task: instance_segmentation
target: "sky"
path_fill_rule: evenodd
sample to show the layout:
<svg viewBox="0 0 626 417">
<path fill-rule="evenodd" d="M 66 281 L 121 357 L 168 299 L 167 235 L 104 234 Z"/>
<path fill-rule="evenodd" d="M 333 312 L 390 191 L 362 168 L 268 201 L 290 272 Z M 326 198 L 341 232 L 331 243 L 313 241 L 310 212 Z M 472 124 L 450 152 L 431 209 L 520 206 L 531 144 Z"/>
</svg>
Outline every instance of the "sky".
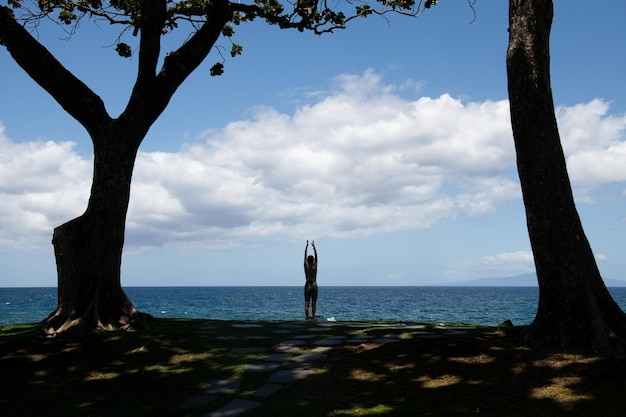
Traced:
<svg viewBox="0 0 626 417">
<path fill-rule="evenodd" d="M 516 167 L 509 113 L 505 60 L 508 37 L 508 2 L 480 0 L 475 3 L 476 18 L 465 0 L 444 0 L 418 17 L 390 16 L 355 20 L 344 30 L 321 36 L 277 29 L 258 21 L 237 27 L 234 41 L 244 46 L 243 55 L 225 61 L 225 75 L 211 78 L 209 68 L 221 58 L 216 50 L 183 84 L 141 145 L 134 172 L 122 268 L 122 286 L 303 285 L 302 263 L 306 240 L 315 240 L 319 256 L 318 285 L 441 285 L 487 278 L 516 276 L 534 271 Z M 581 0 L 556 0 L 551 40 L 552 87 L 560 132 L 578 210 L 603 278 L 626 279 L 626 78 L 626 24 L 626 1 L 608 0 L 596 8 Z M 0 52 L 0 287 L 56 286 L 57 276 L 51 239 L 53 228 L 81 214 L 86 208 L 92 176 L 92 146 L 86 131 L 18 67 L 4 48 Z M 36 35 L 62 63 L 102 97 L 113 118 L 123 110 L 132 87 L 138 60 L 117 58 L 113 47 L 118 33 L 85 21 L 70 40 L 52 24 L 40 27 Z M 172 50 L 185 35 L 173 35 L 163 51 Z M 223 39 L 220 47 L 230 51 L 229 40 Z"/>
</svg>

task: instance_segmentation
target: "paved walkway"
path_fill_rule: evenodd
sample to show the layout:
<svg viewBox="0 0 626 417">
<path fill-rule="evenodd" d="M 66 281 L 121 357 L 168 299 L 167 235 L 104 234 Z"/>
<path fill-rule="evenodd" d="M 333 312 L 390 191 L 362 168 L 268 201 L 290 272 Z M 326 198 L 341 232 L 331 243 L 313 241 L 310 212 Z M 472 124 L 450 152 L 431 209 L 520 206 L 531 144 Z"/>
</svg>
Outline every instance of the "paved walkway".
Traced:
<svg viewBox="0 0 626 417">
<path fill-rule="evenodd" d="M 265 322 L 261 323 L 245 322 L 232 324 L 233 328 L 250 330 L 244 338 L 228 334 L 215 334 L 215 328 L 210 326 L 200 328 L 199 332 L 221 341 L 240 341 L 243 345 L 231 348 L 231 353 L 256 354 L 255 358 L 252 362 L 244 364 L 245 372 L 267 373 L 268 377 L 263 384 L 251 392 L 244 394 L 239 392 L 241 379 L 216 379 L 208 381 L 206 391 L 190 398 L 178 407 L 184 409 L 208 410 L 202 417 L 234 417 L 261 406 L 264 399 L 278 393 L 285 384 L 295 383 L 316 373 L 314 362 L 322 361 L 329 356 L 336 347 L 352 344 L 371 343 L 381 344 L 396 342 L 405 338 L 432 338 L 443 337 L 447 334 L 458 333 L 468 329 L 468 327 L 458 327 L 418 325 L 315 321 L 316 322 Z M 273 334 L 284 335 L 284 340 L 271 348 L 258 346 L 258 341 L 267 338 L 268 325 L 273 326 Z M 234 397 L 230 402 L 216 409 L 210 405 L 222 396 L 226 395 Z M 383 336 L 371 336 L 369 331 L 385 329 Z M 333 328 L 338 326 L 342 329 L 338 335 Z M 255 334 L 254 329 L 259 329 L 261 334 Z"/>
</svg>

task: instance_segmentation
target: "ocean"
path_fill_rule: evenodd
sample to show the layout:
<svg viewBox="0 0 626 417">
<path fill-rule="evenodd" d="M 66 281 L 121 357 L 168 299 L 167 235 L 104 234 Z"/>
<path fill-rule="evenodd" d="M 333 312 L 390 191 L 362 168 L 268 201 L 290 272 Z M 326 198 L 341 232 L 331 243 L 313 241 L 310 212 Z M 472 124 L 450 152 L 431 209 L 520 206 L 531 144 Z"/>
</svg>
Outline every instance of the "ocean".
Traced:
<svg viewBox="0 0 626 417">
<path fill-rule="evenodd" d="M 325 287 L 321 286 L 319 292 L 317 314 L 326 319 L 333 318 L 338 321 L 372 320 L 424 322 L 459 322 L 472 324 L 493 325 L 510 319 L 515 325 L 529 325 L 535 317 L 538 295 L 538 287 Z M 224 320 L 300 320 L 304 318 L 303 287 L 263 287 L 128 287 L 124 290 L 138 309 L 156 317 L 179 318 L 200 318 Z M 57 307 L 57 288 L 0 288 L 0 325 L 31 323 L 39 322 Z M 626 309 L 626 287 L 613 287 L 608 289 L 622 309 Z"/>
</svg>

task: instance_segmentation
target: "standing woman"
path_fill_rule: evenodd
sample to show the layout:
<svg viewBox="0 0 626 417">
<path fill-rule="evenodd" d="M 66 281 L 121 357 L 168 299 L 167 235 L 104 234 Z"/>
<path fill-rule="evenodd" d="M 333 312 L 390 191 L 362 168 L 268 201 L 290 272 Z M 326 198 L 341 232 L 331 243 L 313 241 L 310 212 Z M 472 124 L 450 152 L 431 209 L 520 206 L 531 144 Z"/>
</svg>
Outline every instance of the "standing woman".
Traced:
<svg viewBox="0 0 626 417">
<path fill-rule="evenodd" d="M 318 261 L 316 248 L 313 240 L 311 243 L 315 256 L 307 256 L 309 242 L 307 239 L 304 255 L 304 268 L 306 281 L 304 289 L 305 305 L 305 310 L 306 320 L 313 320 L 316 315 L 316 305 L 318 293 L 318 288 L 316 280 Z M 312 300 L 312 316 L 309 316 L 309 305 Z"/>
</svg>

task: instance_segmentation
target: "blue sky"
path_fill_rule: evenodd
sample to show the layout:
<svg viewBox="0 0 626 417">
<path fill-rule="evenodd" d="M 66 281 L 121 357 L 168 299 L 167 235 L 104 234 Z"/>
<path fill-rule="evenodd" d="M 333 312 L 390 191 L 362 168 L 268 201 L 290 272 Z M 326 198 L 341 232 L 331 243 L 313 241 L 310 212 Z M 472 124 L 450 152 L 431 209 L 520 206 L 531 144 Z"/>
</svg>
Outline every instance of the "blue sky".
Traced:
<svg viewBox="0 0 626 417">
<path fill-rule="evenodd" d="M 161 285 L 302 285 L 302 254 L 307 239 L 316 241 L 320 255 L 319 285 L 435 285 L 481 278 L 514 276 L 534 271 L 526 227 L 509 121 L 505 66 L 508 2 L 477 1 L 475 22 L 466 1 L 444 1 L 417 18 L 392 16 L 354 21 L 347 30 L 320 37 L 266 26 L 260 21 L 238 27 L 234 41 L 244 46 L 243 56 L 226 60 L 224 76 L 210 77 L 209 68 L 220 58 L 215 53 L 184 83 L 144 141 L 137 160 L 127 226 L 122 282 L 126 286 Z M 624 279 L 626 236 L 626 53 L 625 3 L 620 0 L 602 1 L 602 7 L 589 7 L 589 2 L 557 0 L 551 41 L 552 83 L 560 130 L 579 213 L 604 278 Z M 52 228 L 82 213 L 86 206 L 91 179 L 92 144 L 83 128 L 75 122 L 0 49 L 0 286 L 56 286 L 56 273 L 51 242 Z M 133 82 L 136 60 L 117 58 L 112 48 L 117 32 L 94 28 L 85 21 L 76 35 L 65 41 L 55 26 L 40 27 L 39 39 L 102 98 L 114 117 L 124 108 Z"/>
</svg>

